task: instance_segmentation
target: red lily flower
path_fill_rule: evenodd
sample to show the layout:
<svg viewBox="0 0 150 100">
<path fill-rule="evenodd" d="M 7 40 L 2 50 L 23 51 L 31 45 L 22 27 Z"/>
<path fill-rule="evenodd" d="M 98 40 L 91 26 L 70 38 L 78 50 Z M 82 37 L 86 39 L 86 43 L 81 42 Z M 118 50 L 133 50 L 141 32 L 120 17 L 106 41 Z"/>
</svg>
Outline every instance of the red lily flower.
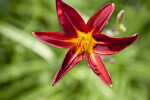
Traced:
<svg viewBox="0 0 150 100">
<path fill-rule="evenodd" d="M 135 41 L 138 35 L 137 33 L 131 36 L 122 38 L 112 37 L 107 36 L 103 34 L 101 34 L 101 32 L 107 23 L 114 9 L 114 5 L 115 4 L 111 3 L 105 5 L 92 16 L 86 25 L 84 21 L 81 17 L 74 9 L 65 3 L 61 0 L 56 0 L 57 15 L 60 23 L 65 33 L 57 32 L 33 32 L 34 36 L 43 42 L 44 42 L 50 45 L 60 48 L 70 48 L 66 54 L 62 63 L 61 67 L 55 75 L 52 86 L 53 86 L 71 69 L 85 57 L 89 66 L 97 76 L 101 78 L 102 81 L 108 85 L 112 86 L 112 82 L 109 74 L 106 69 L 102 59 L 100 55 L 110 55 L 116 53 L 120 51 L 131 44 Z"/>
</svg>

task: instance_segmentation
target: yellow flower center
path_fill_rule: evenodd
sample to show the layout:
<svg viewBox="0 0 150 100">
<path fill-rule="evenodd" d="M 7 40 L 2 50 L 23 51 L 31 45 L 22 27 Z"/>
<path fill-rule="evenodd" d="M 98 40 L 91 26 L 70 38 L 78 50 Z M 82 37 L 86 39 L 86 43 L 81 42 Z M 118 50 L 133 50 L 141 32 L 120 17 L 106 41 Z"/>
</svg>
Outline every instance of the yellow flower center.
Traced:
<svg viewBox="0 0 150 100">
<path fill-rule="evenodd" d="M 81 50 L 85 50 L 87 46 L 87 41 L 88 43 L 87 38 L 88 37 L 80 36 L 82 37 L 78 38 L 77 45 L 77 47 L 83 49 Z"/>
<path fill-rule="evenodd" d="M 89 53 L 91 53 L 89 54 L 93 53 L 93 46 L 94 46 L 96 41 L 92 38 L 92 33 L 91 32 L 87 33 L 81 32 L 82 31 L 77 31 L 78 33 L 78 39 L 77 37 L 75 44 L 76 42 L 76 48 L 77 46 L 76 50 L 77 48 L 77 53 L 83 53 L 81 52 Z"/>
</svg>

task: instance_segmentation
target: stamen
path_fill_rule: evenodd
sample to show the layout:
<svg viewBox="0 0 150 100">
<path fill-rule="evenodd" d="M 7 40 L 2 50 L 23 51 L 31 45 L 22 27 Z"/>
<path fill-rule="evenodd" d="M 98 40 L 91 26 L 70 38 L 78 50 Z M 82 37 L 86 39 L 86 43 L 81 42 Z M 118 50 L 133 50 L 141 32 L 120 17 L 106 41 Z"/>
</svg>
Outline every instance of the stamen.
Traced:
<svg viewBox="0 0 150 100">
<path fill-rule="evenodd" d="M 87 37 L 82 36 L 82 37 L 78 39 L 77 46 L 81 48 L 81 50 L 85 50 L 87 46 Z"/>
</svg>

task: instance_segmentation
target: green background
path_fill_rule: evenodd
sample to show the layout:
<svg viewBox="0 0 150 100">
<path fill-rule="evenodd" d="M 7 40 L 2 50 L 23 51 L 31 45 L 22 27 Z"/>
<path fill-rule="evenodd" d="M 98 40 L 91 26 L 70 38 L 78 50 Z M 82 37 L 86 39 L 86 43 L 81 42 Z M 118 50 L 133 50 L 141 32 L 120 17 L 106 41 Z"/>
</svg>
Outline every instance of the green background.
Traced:
<svg viewBox="0 0 150 100">
<path fill-rule="evenodd" d="M 150 0 L 65 0 L 63 1 L 75 8 L 87 23 L 88 19 L 103 5 L 107 3 L 114 2 L 115 4 L 115 10 L 108 24 L 104 30 L 103 33 L 108 29 L 109 29 L 116 25 L 116 18 L 117 14 L 120 10 L 124 9 L 126 14 L 124 24 L 127 30 L 126 32 L 120 32 L 119 37 L 129 36 L 137 32 L 139 35 L 138 39 L 130 46 L 124 50 L 112 56 L 115 60 L 114 64 L 109 63 L 106 59 L 104 62 L 111 76 L 113 84 L 113 87 L 110 87 L 104 84 L 91 70 L 86 63 L 85 59 L 82 61 L 71 70 L 53 87 L 51 86 L 52 84 L 53 78 L 60 66 L 67 49 L 61 49 L 50 46 L 41 42 L 32 35 L 32 32 L 37 31 L 49 31 L 62 32 L 56 13 L 55 0 L 0 0 L 0 100 L 149 100 L 150 98 L 150 30 Z"/>
</svg>

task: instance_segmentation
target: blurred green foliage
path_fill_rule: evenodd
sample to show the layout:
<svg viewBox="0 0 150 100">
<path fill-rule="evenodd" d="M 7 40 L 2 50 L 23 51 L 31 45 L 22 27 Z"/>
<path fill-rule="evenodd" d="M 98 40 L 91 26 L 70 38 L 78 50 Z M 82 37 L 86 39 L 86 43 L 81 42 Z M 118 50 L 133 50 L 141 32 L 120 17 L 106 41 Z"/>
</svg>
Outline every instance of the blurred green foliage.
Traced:
<svg viewBox="0 0 150 100">
<path fill-rule="evenodd" d="M 108 29 L 114 26 L 116 22 L 116 18 L 117 14 L 120 10 L 124 9 L 126 14 L 124 23 L 126 27 L 127 31 L 125 33 L 121 33 L 120 36 L 128 36 L 134 33 L 139 33 L 139 37 L 136 42 L 121 52 L 112 56 L 116 61 L 112 64 L 105 60 L 105 64 L 111 76 L 113 83 L 113 87 L 110 87 L 104 84 L 91 70 L 88 66 L 85 60 L 82 61 L 65 75 L 55 87 L 51 86 L 54 75 L 59 68 L 65 54 L 66 49 L 58 49 L 43 43 L 36 39 L 32 34 L 32 32 L 37 31 L 62 31 L 57 18 L 55 4 L 55 0 L 0 0 L 0 100 L 150 100 L 150 51 L 149 53 L 150 47 L 150 22 L 149 18 L 150 14 L 150 0 L 63 0 L 77 10 L 86 21 L 103 5 L 109 2 L 114 2 L 116 7 L 114 12 L 106 27 L 103 32 Z"/>
</svg>

